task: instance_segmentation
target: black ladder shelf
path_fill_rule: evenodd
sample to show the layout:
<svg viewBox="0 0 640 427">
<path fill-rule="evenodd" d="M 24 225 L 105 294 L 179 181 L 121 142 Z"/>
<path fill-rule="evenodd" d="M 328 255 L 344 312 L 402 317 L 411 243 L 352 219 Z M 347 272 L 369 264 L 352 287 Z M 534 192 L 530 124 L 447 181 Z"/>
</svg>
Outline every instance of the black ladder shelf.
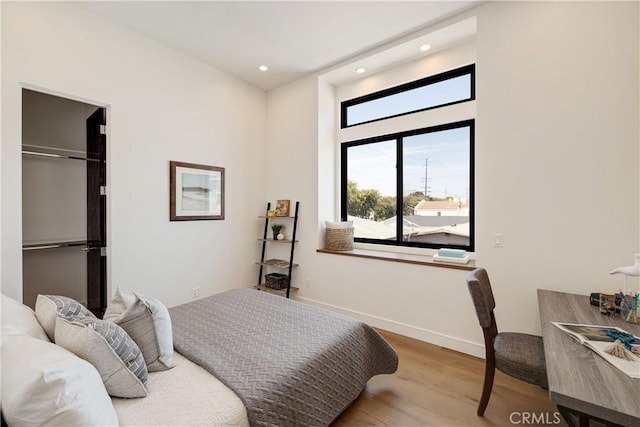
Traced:
<svg viewBox="0 0 640 427">
<path fill-rule="evenodd" d="M 293 263 L 295 247 L 297 242 L 296 237 L 299 208 L 299 201 L 296 201 L 294 213 L 293 217 L 269 217 L 268 214 L 271 208 L 271 203 L 268 201 L 264 219 L 265 219 L 263 235 L 262 239 L 257 239 L 262 241 L 262 248 L 260 261 L 256 264 L 259 264 L 259 273 L 257 285 L 254 288 L 284 296 L 289 299 L 291 291 L 297 291 L 298 287 L 291 287 L 292 269 L 298 265 Z M 268 237 L 269 226 L 270 220 L 279 220 L 288 218 L 293 220 L 293 229 L 291 239 L 277 240 Z M 265 267 L 270 267 L 283 270 L 287 270 L 287 285 L 285 289 L 281 290 L 267 288 L 263 279 L 265 272 Z M 267 244 L 272 242 L 279 243 L 290 244 L 289 261 L 283 260 L 277 264 L 269 263 L 265 261 L 265 257 L 267 250 Z"/>
</svg>

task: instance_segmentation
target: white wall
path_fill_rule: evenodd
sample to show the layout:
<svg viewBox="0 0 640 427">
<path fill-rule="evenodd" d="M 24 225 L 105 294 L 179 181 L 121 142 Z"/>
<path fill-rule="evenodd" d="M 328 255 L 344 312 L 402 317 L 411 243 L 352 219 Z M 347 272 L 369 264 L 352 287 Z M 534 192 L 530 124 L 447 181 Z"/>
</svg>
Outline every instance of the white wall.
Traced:
<svg viewBox="0 0 640 427">
<path fill-rule="evenodd" d="M 536 333 L 540 331 L 536 294 L 538 287 L 585 294 L 601 290 L 618 290 L 623 278 L 607 274 L 615 267 L 632 263 L 632 254 L 640 250 L 640 144 L 638 4 L 602 2 L 492 2 L 449 21 L 477 15 L 476 230 L 477 264 L 489 270 L 497 302 L 496 315 L 500 329 Z M 464 281 L 466 272 L 316 253 L 319 225 L 331 209 L 318 205 L 318 199 L 326 200 L 326 188 L 336 186 L 331 177 L 336 162 L 326 151 L 328 114 L 334 114 L 326 105 L 332 89 L 316 76 L 310 76 L 268 93 L 269 128 L 268 150 L 288 153 L 294 161 L 286 173 L 268 169 L 268 193 L 301 199 L 306 216 L 300 234 L 298 279 L 303 286 L 297 297 L 302 300 L 332 306 L 382 327 L 470 353 L 482 354 L 482 337 Z M 493 248 L 493 233 L 504 234 L 504 248 Z"/>
<path fill-rule="evenodd" d="M 479 236 L 480 263 L 488 268 L 501 286 L 498 297 L 513 304 L 504 313 L 518 325 L 523 324 L 516 309 L 535 299 L 535 288 L 561 289 L 582 294 L 602 290 L 617 291 L 623 284 L 622 277 L 607 274 L 616 266 L 632 264 L 634 253 L 640 250 L 640 216 L 636 197 L 640 184 L 638 156 L 640 139 L 639 128 L 638 3 L 580 2 L 552 3 L 490 4 L 485 8 L 486 18 L 479 21 L 478 40 L 479 73 L 478 98 L 491 98 L 491 103 L 478 103 L 478 141 L 477 200 L 478 214 L 488 233 L 503 232 L 505 248 L 492 249 L 490 235 Z M 520 202 L 509 211 L 499 211 L 495 208 L 515 198 Z M 534 319 L 531 311 L 522 313 L 523 320 Z M 637 289 L 638 279 L 628 281 Z"/>
<path fill-rule="evenodd" d="M 21 90 L 23 86 L 41 88 L 108 108 L 108 241 L 110 249 L 108 276 L 110 290 L 136 291 L 156 296 L 170 306 L 189 300 L 191 287 L 201 287 L 203 296 L 234 287 L 247 287 L 255 282 L 253 263 L 259 252 L 256 237 L 259 227 L 256 216 L 263 211 L 265 158 L 266 98 L 263 92 L 208 66 L 103 19 L 73 4 L 2 2 L 2 9 L 2 234 L 2 292 L 20 300 L 22 279 L 21 254 Z M 226 167 L 226 220 L 169 222 L 169 159 Z"/>
</svg>

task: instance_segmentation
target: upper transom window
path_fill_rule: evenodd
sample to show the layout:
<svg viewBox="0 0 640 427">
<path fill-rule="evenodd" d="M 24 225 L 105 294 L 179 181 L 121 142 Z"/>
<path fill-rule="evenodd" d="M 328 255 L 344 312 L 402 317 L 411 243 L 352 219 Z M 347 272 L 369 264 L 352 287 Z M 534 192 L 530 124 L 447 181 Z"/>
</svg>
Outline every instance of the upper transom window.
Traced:
<svg viewBox="0 0 640 427">
<path fill-rule="evenodd" d="M 435 75 L 353 99 L 341 103 L 341 124 L 342 128 L 425 110 L 475 99 L 475 64 L 466 66 Z"/>
</svg>

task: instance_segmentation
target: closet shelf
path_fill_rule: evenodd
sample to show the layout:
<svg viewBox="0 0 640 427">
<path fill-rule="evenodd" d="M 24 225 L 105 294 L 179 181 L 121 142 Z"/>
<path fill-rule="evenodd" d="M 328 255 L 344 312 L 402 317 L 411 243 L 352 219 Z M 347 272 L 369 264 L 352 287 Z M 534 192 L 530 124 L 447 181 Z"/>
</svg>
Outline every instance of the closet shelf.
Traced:
<svg viewBox="0 0 640 427">
<path fill-rule="evenodd" d="M 42 157 L 48 158 L 65 159 L 77 160 L 95 162 L 101 162 L 101 159 L 91 158 L 87 157 L 86 153 L 81 151 L 75 150 L 58 149 L 47 147 L 23 144 L 22 147 L 22 154 L 24 155 Z"/>
<path fill-rule="evenodd" d="M 48 240 L 42 240 L 44 241 L 24 242 L 22 246 L 23 251 L 50 249 L 73 247 L 82 247 L 86 250 L 89 250 L 97 248 L 101 246 L 99 242 L 92 242 L 85 240 L 60 240 L 56 241 Z"/>
<path fill-rule="evenodd" d="M 39 157 L 52 158 L 66 159 L 86 161 L 93 162 L 102 162 L 98 159 L 89 159 L 91 158 L 73 156 L 48 153 L 38 153 L 40 152 L 22 150 L 22 154 L 25 155 L 35 156 Z"/>
</svg>

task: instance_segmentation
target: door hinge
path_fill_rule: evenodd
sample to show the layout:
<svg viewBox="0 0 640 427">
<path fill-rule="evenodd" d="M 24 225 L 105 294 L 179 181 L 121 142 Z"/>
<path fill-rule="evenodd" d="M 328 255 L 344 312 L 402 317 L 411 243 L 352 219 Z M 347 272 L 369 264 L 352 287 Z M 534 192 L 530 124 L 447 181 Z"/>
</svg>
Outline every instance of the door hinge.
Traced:
<svg viewBox="0 0 640 427">
<path fill-rule="evenodd" d="M 107 194 L 107 187 L 105 186 L 100 186 L 100 195 L 102 196 L 106 196 Z"/>
<path fill-rule="evenodd" d="M 102 257 L 106 257 L 107 255 L 107 247 L 101 247 L 100 250 L 100 254 Z"/>
<path fill-rule="evenodd" d="M 106 125 L 100 125 L 100 134 L 102 135 L 106 135 L 107 133 Z"/>
</svg>

